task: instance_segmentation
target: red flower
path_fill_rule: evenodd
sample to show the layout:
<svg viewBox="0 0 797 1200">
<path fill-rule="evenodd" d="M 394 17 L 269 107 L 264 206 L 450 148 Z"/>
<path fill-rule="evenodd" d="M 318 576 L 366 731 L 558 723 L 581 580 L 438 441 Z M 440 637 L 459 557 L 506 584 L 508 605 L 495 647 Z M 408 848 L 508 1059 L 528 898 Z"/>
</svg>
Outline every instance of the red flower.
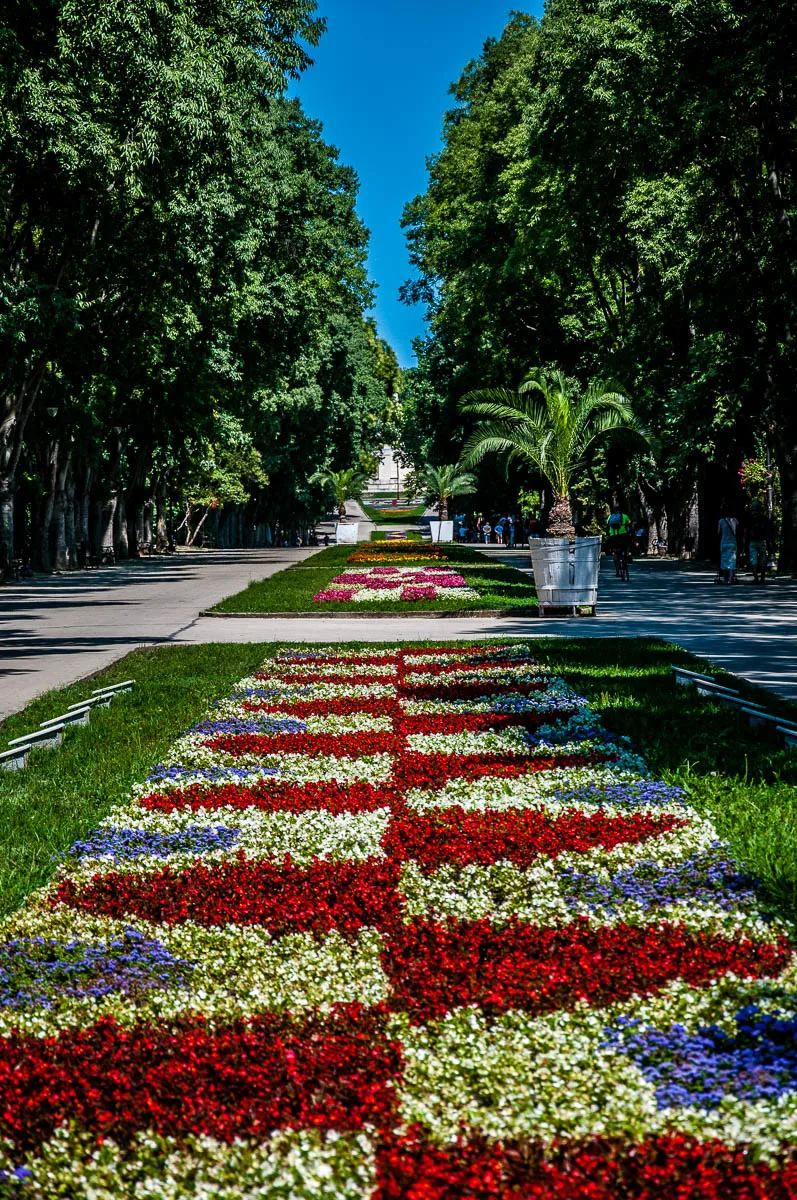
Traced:
<svg viewBox="0 0 797 1200">
<path fill-rule="evenodd" d="M 287 734 L 265 735 L 253 734 L 227 735 L 211 739 L 201 744 L 211 749 L 225 752 L 235 757 L 246 755 L 261 755 L 290 753 L 312 755 L 327 755 L 337 757 L 364 757 L 380 753 L 395 753 L 399 747 L 396 737 L 391 733 L 356 732 L 336 735 L 330 734 Z"/>
<path fill-rule="evenodd" d="M 554 929 L 528 925 L 516 920 L 499 931 L 487 920 L 469 922 L 451 920 L 444 924 L 415 921 L 408 925 L 397 922 L 387 933 L 382 965 L 392 981 L 394 1007 L 407 1011 L 415 1023 L 440 1017 L 452 1008 L 475 1003 L 491 1013 L 520 1009 L 536 1014 L 559 1009 L 571 1009 L 581 999 L 599 1005 L 655 991 L 677 977 L 697 985 L 730 971 L 745 976 L 772 976 L 783 970 L 791 955 L 786 944 L 755 943 L 746 938 L 732 939 L 691 932 L 679 925 L 666 923 L 640 928 L 625 926 L 591 928 L 584 920 Z"/>
<path fill-rule="evenodd" d="M 265 926 L 275 937 L 288 932 L 308 930 L 320 935 L 334 929 L 351 935 L 363 926 L 393 921 L 400 913 L 401 899 L 397 889 L 399 866 L 380 859 L 361 862 L 316 860 L 307 867 L 295 867 L 288 857 L 283 864 L 240 858 L 211 865 L 200 863 L 179 871 L 167 866 L 151 874 L 110 873 L 96 876 L 85 886 L 66 879 L 57 887 L 54 900 L 85 911 L 119 917 L 131 913 L 157 923 L 176 924 L 189 920 L 208 927 L 231 923 Z"/>
<path fill-rule="evenodd" d="M 277 712 L 299 718 L 307 716 L 336 715 L 348 715 L 362 713 L 367 713 L 372 716 L 393 716 L 398 710 L 398 704 L 395 698 L 384 697 L 364 699 L 360 698 L 338 698 L 309 700 L 298 703 L 281 703 L 277 700 L 269 701 L 247 700 L 242 703 L 243 709 L 249 712 L 268 713 Z"/>
<path fill-rule="evenodd" d="M 492 1144 L 480 1138 L 441 1148 L 428 1142 L 418 1130 L 403 1137 L 384 1138 L 378 1152 L 378 1186 L 372 1200 L 793 1200 L 797 1195 L 797 1163 L 791 1153 L 779 1167 L 753 1161 L 745 1148 L 727 1147 L 716 1141 L 702 1143 L 680 1135 L 663 1136 L 635 1145 L 596 1138 L 547 1146 L 539 1142 Z"/>
<path fill-rule="evenodd" d="M 37 1150 L 59 1125 L 70 1121 L 124 1144 L 143 1129 L 178 1138 L 202 1132 L 227 1142 L 242 1136 L 263 1142 L 276 1128 L 316 1127 L 353 1130 L 366 1123 L 385 1128 L 395 1111 L 394 1081 L 400 1069 L 400 1048 L 386 1039 L 382 1011 L 343 1004 L 326 1016 L 311 1013 L 303 1018 L 267 1013 L 218 1028 L 209 1027 L 203 1018 L 186 1018 L 171 1029 L 153 1024 L 127 1029 L 108 1017 L 84 1030 L 68 1030 L 53 1038 L 10 1037 L 0 1041 L 0 1133 L 23 1151 Z"/>
<path fill-rule="evenodd" d="M 569 851 L 582 853 L 599 846 L 609 849 L 621 843 L 635 844 L 669 831 L 687 823 L 670 815 L 656 816 L 637 814 L 608 817 L 600 811 L 589 814 L 574 810 L 554 818 L 537 811 L 468 812 L 459 807 L 433 810 L 427 814 L 410 813 L 392 821 L 382 841 L 386 854 L 397 860 L 414 860 L 426 871 L 433 871 L 448 862 L 488 864 L 505 858 L 520 867 L 526 867 L 542 854 L 552 856 Z"/>
<path fill-rule="evenodd" d="M 421 734 L 453 733 L 507 728 L 512 727 L 533 730 L 550 721 L 564 720 L 573 715 L 574 710 L 551 713 L 538 712 L 521 714 L 504 713 L 498 714 L 489 712 L 467 713 L 456 712 L 399 716 L 394 723 L 394 729 L 404 735 Z"/>
<path fill-rule="evenodd" d="M 405 753 L 394 769 L 394 779 L 405 788 L 418 788 L 433 789 L 442 787 L 449 779 L 464 777 L 470 779 L 485 777 L 513 778 L 557 768 L 579 767 L 612 760 L 616 755 L 594 752 L 579 754 L 552 756 L 522 756 L 505 754 L 460 756 L 440 754 Z"/>
<path fill-rule="evenodd" d="M 286 666 L 284 670 L 271 674 L 256 674 L 255 678 L 267 684 L 270 680 L 287 681 L 297 687 L 310 686 L 317 683 L 371 685 L 376 683 L 390 685 L 394 685 L 396 677 L 376 671 L 372 673 L 352 673 L 348 675 L 335 672 L 325 671 L 323 664 L 318 664 L 318 670 L 299 675 L 291 671 L 290 667 Z"/>
<path fill-rule="evenodd" d="M 362 783 L 345 784 L 334 782 L 299 784 L 261 780 L 247 786 L 234 784 L 212 787 L 193 785 L 180 791 L 150 794 L 142 799 L 141 804 L 146 809 L 165 812 L 184 810 L 216 810 L 226 806 L 236 809 L 255 808 L 267 812 L 286 811 L 298 813 L 303 811 L 323 809 L 335 813 L 372 811 L 376 809 L 400 804 L 399 792 Z"/>
</svg>

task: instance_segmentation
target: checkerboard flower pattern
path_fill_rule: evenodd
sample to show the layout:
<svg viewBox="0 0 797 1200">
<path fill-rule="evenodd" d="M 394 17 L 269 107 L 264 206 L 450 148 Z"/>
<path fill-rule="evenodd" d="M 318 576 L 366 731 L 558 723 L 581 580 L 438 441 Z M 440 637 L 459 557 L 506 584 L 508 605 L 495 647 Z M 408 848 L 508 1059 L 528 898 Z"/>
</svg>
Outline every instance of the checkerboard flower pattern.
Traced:
<svg viewBox="0 0 797 1200">
<path fill-rule="evenodd" d="M 350 569 L 335 577 L 328 586 L 313 597 L 315 604 L 351 601 L 357 603 L 371 601 L 390 602 L 447 599 L 471 600 L 480 598 L 477 589 L 468 587 L 464 577 L 451 568 L 443 566 L 399 567 L 392 565 Z"/>
<path fill-rule="evenodd" d="M 606 731 L 588 705 L 517 644 L 363 651 L 289 650 L 269 660 L 175 743 L 172 752 L 100 826 L 70 848 L 53 882 L 3 925 L 0 955 L 0 1193 L 23 1197 L 337 1197 L 368 1200 L 514 1200 L 637 1197 L 641 1200 L 778 1200 L 797 1196 L 797 963 L 786 931 L 759 911 L 756 887 L 679 789 L 652 779 L 632 747 Z"/>
</svg>

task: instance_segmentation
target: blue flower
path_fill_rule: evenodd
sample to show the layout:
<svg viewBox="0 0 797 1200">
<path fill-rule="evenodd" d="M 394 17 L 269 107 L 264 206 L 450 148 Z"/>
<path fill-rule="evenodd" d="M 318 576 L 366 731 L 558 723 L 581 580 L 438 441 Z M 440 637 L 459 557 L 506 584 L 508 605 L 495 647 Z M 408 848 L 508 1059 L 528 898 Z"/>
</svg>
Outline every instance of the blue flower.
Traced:
<svg viewBox="0 0 797 1200">
<path fill-rule="evenodd" d="M 151 989 L 183 985 L 194 966 L 177 958 L 159 941 L 146 938 L 135 930 L 126 930 L 124 934 L 102 943 L 92 944 L 75 941 L 66 944 L 43 938 L 17 939 L 0 946 L 0 1007 L 19 1009 L 39 1006 L 50 1008 L 58 997 L 99 999 L 111 993 L 134 995 Z"/>
<path fill-rule="evenodd" d="M 285 733 L 296 734 L 307 732 L 307 723 L 294 718 L 279 718 L 265 715 L 261 718 L 244 719 L 206 720 L 194 726 L 189 732 L 194 734 L 215 735 L 243 735 L 247 734 L 272 735 Z"/>
<path fill-rule="evenodd" d="M 572 803 L 575 807 L 612 805 L 618 807 L 634 808 L 652 806 L 686 806 L 686 798 L 683 789 L 657 781 L 640 780 L 609 783 L 597 782 L 587 786 L 564 788 L 554 793 L 552 798 L 563 803 Z"/>
<path fill-rule="evenodd" d="M 682 861 L 663 867 L 654 860 L 645 860 L 623 869 L 608 877 L 591 873 L 581 873 L 570 867 L 562 872 L 562 884 L 565 902 L 575 910 L 585 904 L 590 911 L 612 915 L 626 902 L 636 903 L 644 910 L 673 904 L 687 899 L 695 905 L 706 904 L 728 911 L 745 904 L 752 904 L 756 897 L 756 885 L 753 879 L 740 871 L 738 865 L 723 855 L 718 845 L 712 852 L 692 855 Z"/>
<path fill-rule="evenodd" d="M 84 841 L 74 842 L 67 854 L 79 858 L 105 856 L 111 856 L 117 859 L 132 859 L 143 856 L 166 857 L 172 854 L 185 853 L 201 854 L 216 849 L 229 849 L 239 840 L 240 833 L 238 829 L 220 825 L 211 827 L 201 826 L 189 826 L 182 830 L 170 833 L 140 829 L 102 828 L 92 831 Z"/>
<path fill-rule="evenodd" d="M 621 1018 L 608 1033 L 608 1044 L 618 1047 L 638 1065 L 647 1081 L 655 1085 L 658 1108 L 681 1107 L 716 1108 L 727 1095 L 747 1101 L 775 1098 L 797 1088 L 797 1016 L 763 1012 L 753 1004 L 739 1011 L 735 1017 L 736 1030 L 732 1035 L 715 1026 L 704 1027 L 691 1034 L 681 1025 L 674 1025 L 667 1031 L 640 1028 L 636 1021 Z"/>
</svg>

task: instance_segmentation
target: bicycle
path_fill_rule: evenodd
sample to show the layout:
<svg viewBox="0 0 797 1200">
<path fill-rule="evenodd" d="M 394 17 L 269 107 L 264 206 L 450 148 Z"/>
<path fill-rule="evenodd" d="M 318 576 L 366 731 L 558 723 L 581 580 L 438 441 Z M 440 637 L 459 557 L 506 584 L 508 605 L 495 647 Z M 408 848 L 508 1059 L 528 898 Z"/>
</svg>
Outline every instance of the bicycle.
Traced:
<svg viewBox="0 0 797 1200">
<path fill-rule="evenodd" d="M 614 560 L 616 575 L 621 581 L 630 582 L 629 563 L 629 552 L 627 546 L 618 546 L 612 550 Z"/>
</svg>

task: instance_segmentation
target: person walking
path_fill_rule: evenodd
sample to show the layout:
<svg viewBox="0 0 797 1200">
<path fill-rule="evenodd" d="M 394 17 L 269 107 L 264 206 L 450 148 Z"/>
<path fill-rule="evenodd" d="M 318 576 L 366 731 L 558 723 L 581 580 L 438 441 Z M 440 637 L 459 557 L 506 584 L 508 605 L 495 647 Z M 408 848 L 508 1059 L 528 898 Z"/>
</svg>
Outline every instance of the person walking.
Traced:
<svg viewBox="0 0 797 1200">
<path fill-rule="evenodd" d="M 738 549 L 737 533 L 738 527 L 738 520 L 732 516 L 722 516 L 718 523 L 718 532 L 720 539 L 720 579 L 722 583 L 730 585 L 736 582 L 736 573 Z M 723 509 L 729 507 L 723 505 Z"/>
<path fill-rule="evenodd" d="M 613 554 L 616 573 L 616 577 L 629 582 L 628 565 L 628 558 L 630 549 L 631 521 L 629 515 L 623 511 L 620 505 L 616 503 L 612 507 L 612 511 L 607 524 L 607 542 L 609 551 Z"/>
<path fill-rule="evenodd" d="M 755 499 L 751 504 L 746 530 L 749 564 L 752 571 L 754 584 L 765 583 L 769 560 L 774 548 L 774 539 L 772 535 L 772 523 L 762 503 Z"/>
<path fill-rule="evenodd" d="M 484 544 L 489 544 L 491 539 L 492 527 L 489 521 L 485 521 L 482 525 L 482 535 L 483 533 Z"/>
<path fill-rule="evenodd" d="M 509 531 L 509 548 L 514 550 L 516 535 L 516 521 L 514 517 L 510 516 L 508 519 Z"/>
</svg>

